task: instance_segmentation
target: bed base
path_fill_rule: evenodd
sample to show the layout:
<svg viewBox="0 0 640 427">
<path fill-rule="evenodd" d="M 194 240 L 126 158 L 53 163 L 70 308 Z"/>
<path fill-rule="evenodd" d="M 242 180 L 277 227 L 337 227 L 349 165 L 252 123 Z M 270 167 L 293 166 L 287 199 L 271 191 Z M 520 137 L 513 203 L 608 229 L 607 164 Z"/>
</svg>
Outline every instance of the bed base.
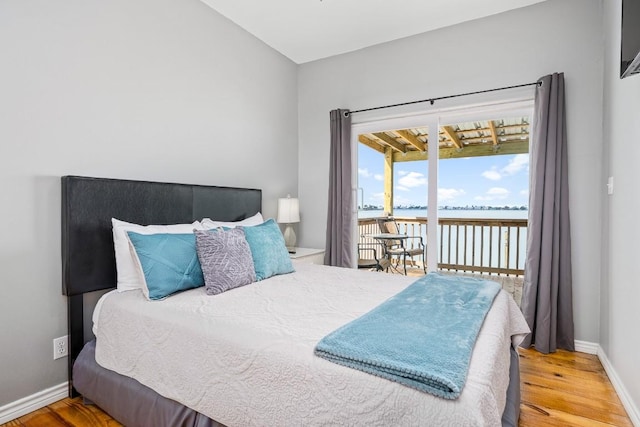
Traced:
<svg viewBox="0 0 640 427">
<path fill-rule="evenodd" d="M 85 403 L 95 404 L 121 423 L 127 426 L 163 426 L 226 427 L 196 411 L 164 397 L 133 379 L 103 368 L 95 362 L 95 339 L 86 344 L 78 357 L 74 366 L 74 375 L 77 379 L 75 383 L 77 389 L 83 396 Z"/>
<path fill-rule="evenodd" d="M 172 425 L 206 427 L 224 427 L 224 425 L 170 399 L 164 397 L 133 379 L 101 367 L 95 360 L 95 339 L 85 345 L 74 366 L 74 376 L 79 379 L 75 382 L 77 389 L 85 399 L 97 405 L 115 419 L 127 426 L 162 425 Z M 517 427 L 520 409 L 520 390 L 519 357 L 516 349 L 511 348 L 510 377 L 506 404 L 502 418 L 502 427 Z M 152 408 L 153 406 L 153 411 L 140 410 L 140 408 Z"/>
</svg>

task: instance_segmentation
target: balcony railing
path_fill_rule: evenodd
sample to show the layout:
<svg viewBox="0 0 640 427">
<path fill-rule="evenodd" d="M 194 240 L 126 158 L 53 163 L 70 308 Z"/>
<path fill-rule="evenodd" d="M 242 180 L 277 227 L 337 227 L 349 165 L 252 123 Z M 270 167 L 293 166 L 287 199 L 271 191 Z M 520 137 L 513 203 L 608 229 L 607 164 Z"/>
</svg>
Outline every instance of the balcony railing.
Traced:
<svg viewBox="0 0 640 427">
<path fill-rule="evenodd" d="M 527 219 L 480 219 L 458 218 L 440 218 L 438 225 L 438 269 L 442 270 L 496 275 L 519 276 L 524 276 L 524 269 L 527 235 Z M 411 236 L 422 236 L 425 246 L 427 243 L 427 218 L 408 218 L 394 217 L 402 233 Z M 359 243 L 366 245 L 377 245 L 376 241 L 366 235 L 380 233 L 375 218 L 359 219 Z M 411 247 L 412 241 L 418 239 L 409 239 L 407 244 Z M 431 249 L 427 246 L 427 252 Z"/>
</svg>

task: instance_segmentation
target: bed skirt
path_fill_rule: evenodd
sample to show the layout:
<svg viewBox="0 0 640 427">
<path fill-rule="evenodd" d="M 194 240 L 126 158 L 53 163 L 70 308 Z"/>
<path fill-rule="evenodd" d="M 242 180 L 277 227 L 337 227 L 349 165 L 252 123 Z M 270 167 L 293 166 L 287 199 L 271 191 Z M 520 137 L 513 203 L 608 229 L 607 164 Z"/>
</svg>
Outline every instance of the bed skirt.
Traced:
<svg viewBox="0 0 640 427">
<path fill-rule="evenodd" d="M 224 425 L 213 420 L 198 412 L 170 399 L 165 398 L 136 380 L 119 374 L 99 366 L 95 360 L 95 339 L 86 344 L 73 365 L 73 384 L 75 388 L 84 398 L 86 403 L 94 403 L 113 418 L 128 427 L 165 426 L 196 427 L 224 427 Z"/>
<path fill-rule="evenodd" d="M 106 369 L 98 365 L 95 360 L 95 339 L 86 344 L 73 365 L 73 386 L 83 397 L 87 403 L 94 403 L 113 418 L 128 427 L 163 426 L 202 427 L 223 427 L 225 426 L 175 401 L 164 397 L 133 379 Z M 509 382 L 506 405 L 502 418 L 502 425 L 506 427 L 517 427 L 520 410 L 520 386 L 519 357 L 517 351 L 512 346 L 511 353 Z"/>
</svg>

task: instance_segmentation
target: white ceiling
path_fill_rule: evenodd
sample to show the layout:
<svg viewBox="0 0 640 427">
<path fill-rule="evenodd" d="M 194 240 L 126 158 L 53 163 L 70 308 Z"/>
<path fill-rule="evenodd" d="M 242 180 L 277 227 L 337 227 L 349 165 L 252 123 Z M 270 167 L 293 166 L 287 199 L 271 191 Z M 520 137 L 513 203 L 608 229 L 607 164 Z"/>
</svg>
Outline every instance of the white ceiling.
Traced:
<svg viewBox="0 0 640 427">
<path fill-rule="evenodd" d="M 201 0 L 206 4 L 298 64 L 352 51 L 393 40 L 530 5 L 545 0 Z"/>
</svg>

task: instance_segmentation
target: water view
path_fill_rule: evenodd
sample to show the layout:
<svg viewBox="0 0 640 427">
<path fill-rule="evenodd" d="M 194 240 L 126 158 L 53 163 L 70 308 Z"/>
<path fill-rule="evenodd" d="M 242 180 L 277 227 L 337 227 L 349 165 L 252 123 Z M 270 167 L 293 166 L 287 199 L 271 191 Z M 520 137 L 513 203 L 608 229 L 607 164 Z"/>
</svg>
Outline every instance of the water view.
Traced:
<svg viewBox="0 0 640 427">
<path fill-rule="evenodd" d="M 528 215 L 528 210 L 512 209 L 464 209 L 459 208 L 455 209 L 438 209 L 438 218 L 480 218 L 503 219 L 527 219 Z M 400 218 L 427 218 L 427 209 L 409 209 L 395 208 L 392 216 Z M 358 214 L 358 218 L 373 218 L 383 216 L 383 209 L 377 210 L 359 210 Z"/>
</svg>

